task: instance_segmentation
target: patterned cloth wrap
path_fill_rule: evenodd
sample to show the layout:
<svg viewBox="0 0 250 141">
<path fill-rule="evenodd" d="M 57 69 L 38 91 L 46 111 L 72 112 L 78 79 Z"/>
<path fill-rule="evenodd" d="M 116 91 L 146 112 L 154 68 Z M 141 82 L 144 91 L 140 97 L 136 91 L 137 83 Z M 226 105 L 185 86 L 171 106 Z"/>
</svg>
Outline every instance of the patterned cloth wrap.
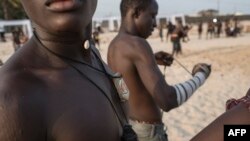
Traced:
<svg viewBox="0 0 250 141">
<path fill-rule="evenodd" d="M 249 111 L 250 113 L 250 95 L 247 95 L 241 98 L 236 100 L 237 99 L 229 99 L 226 103 L 226 110 L 229 110 L 238 105 L 241 104 L 245 105 L 246 107 Z"/>
</svg>

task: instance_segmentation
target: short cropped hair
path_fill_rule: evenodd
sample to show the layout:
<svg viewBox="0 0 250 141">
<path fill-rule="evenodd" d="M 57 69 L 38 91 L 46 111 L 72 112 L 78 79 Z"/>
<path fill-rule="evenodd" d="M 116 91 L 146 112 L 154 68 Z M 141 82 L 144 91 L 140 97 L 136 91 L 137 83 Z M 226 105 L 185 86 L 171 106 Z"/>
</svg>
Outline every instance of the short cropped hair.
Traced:
<svg viewBox="0 0 250 141">
<path fill-rule="evenodd" d="M 149 7 L 152 2 L 156 0 L 121 0 L 120 9 L 122 19 L 124 17 L 125 17 L 129 9 L 134 9 L 138 11 L 142 11 L 146 9 L 148 7 Z"/>
</svg>

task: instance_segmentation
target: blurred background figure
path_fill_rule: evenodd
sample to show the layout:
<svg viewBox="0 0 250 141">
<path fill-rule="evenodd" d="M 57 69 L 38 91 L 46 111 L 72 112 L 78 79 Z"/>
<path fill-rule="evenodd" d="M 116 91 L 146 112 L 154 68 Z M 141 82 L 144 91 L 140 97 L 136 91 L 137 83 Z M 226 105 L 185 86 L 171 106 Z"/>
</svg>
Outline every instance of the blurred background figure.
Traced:
<svg viewBox="0 0 250 141">
<path fill-rule="evenodd" d="M 241 32 L 243 28 L 243 26 L 240 26 L 239 22 L 237 18 L 231 18 L 230 20 L 226 20 L 225 23 L 225 28 L 226 36 L 229 37 L 236 37 L 241 34 Z"/>
<path fill-rule="evenodd" d="M 216 37 L 219 38 L 220 38 L 220 35 L 222 31 L 222 23 L 220 19 L 218 19 L 216 23 Z"/>
<path fill-rule="evenodd" d="M 183 38 L 184 32 L 182 24 L 182 22 L 178 20 L 177 19 L 176 24 L 174 27 L 175 27 L 171 35 L 171 41 L 173 45 L 172 55 L 175 56 L 176 54 L 176 56 L 180 54 L 182 54 L 182 52 L 181 39 Z"/>
<path fill-rule="evenodd" d="M 214 35 L 215 30 L 214 23 L 213 21 L 209 21 L 207 24 L 207 31 L 206 38 L 209 39 L 209 38 L 212 39 Z"/>
<path fill-rule="evenodd" d="M 0 41 L 5 42 L 6 42 L 5 34 L 5 30 L 4 25 L 3 26 L 0 22 Z"/>
<path fill-rule="evenodd" d="M 98 48 L 100 51 L 100 30 L 101 32 L 100 28 L 97 27 L 97 29 L 96 27 L 92 35 L 93 37 L 94 42 L 95 44 Z"/>
<path fill-rule="evenodd" d="M 190 39 L 188 35 L 188 33 L 192 28 L 192 26 L 188 24 L 187 23 L 184 27 L 183 25 L 183 34 L 182 41 L 185 42 L 190 41 Z"/>
<path fill-rule="evenodd" d="M 17 27 L 13 29 L 15 30 L 12 31 L 12 35 L 13 43 L 14 51 L 17 51 L 20 47 L 21 46 L 20 39 L 20 31 Z"/>
<path fill-rule="evenodd" d="M 19 31 L 20 33 L 19 34 L 20 46 L 22 46 L 27 42 L 29 38 L 28 37 L 23 31 L 23 29 L 22 31 L 20 27 Z"/>
<path fill-rule="evenodd" d="M 163 41 L 163 26 L 161 24 L 158 26 L 159 32 L 159 36 L 161 40 L 162 43 Z"/>
<path fill-rule="evenodd" d="M 168 41 L 169 35 L 171 35 L 173 32 L 175 28 L 175 24 L 174 26 L 170 20 L 167 25 L 167 32 L 166 37 L 166 41 Z"/>
<path fill-rule="evenodd" d="M 102 29 L 101 25 L 98 24 L 96 28 L 99 33 L 103 33 L 103 29 Z"/>
<path fill-rule="evenodd" d="M 202 38 L 203 26 L 203 22 L 201 22 L 203 21 L 199 22 L 198 27 L 198 38 L 201 39 Z"/>
<path fill-rule="evenodd" d="M 15 51 L 16 51 L 23 45 L 28 41 L 28 37 L 23 31 L 20 27 L 15 27 L 13 31 L 12 30 L 13 42 L 13 46 Z"/>
</svg>

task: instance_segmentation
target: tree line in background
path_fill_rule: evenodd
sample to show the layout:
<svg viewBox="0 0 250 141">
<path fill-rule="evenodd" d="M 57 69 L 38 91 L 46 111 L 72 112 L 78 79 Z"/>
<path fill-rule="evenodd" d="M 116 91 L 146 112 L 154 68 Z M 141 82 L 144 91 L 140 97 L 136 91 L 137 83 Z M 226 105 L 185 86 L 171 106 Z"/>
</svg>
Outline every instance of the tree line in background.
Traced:
<svg viewBox="0 0 250 141">
<path fill-rule="evenodd" d="M 0 19 L 7 20 L 22 19 L 27 18 L 27 17 L 22 7 L 20 0 L 0 0 Z"/>
</svg>

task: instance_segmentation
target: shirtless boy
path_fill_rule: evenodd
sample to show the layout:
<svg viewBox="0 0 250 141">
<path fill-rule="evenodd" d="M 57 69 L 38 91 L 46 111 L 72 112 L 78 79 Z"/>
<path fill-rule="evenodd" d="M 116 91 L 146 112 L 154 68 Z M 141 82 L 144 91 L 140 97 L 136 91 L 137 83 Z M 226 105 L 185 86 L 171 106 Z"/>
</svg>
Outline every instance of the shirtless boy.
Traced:
<svg viewBox="0 0 250 141">
<path fill-rule="evenodd" d="M 171 86 L 167 84 L 161 72 L 158 67 L 152 50 L 149 44 L 145 39 L 149 37 L 156 26 L 156 17 L 158 9 L 157 1 L 153 0 L 122 0 L 120 7 L 122 19 L 121 27 L 118 35 L 114 38 L 109 47 L 108 54 L 108 64 L 113 70 L 122 74 L 130 92 L 129 104 L 130 108 L 129 113 L 130 121 L 137 134 L 140 141 L 167 141 L 166 133 L 163 128 L 161 109 L 165 111 L 168 111 L 183 104 L 206 80 L 210 73 L 210 67 L 206 64 L 196 64 L 192 72 L 194 77 L 184 83 Z"/>
</svg>

